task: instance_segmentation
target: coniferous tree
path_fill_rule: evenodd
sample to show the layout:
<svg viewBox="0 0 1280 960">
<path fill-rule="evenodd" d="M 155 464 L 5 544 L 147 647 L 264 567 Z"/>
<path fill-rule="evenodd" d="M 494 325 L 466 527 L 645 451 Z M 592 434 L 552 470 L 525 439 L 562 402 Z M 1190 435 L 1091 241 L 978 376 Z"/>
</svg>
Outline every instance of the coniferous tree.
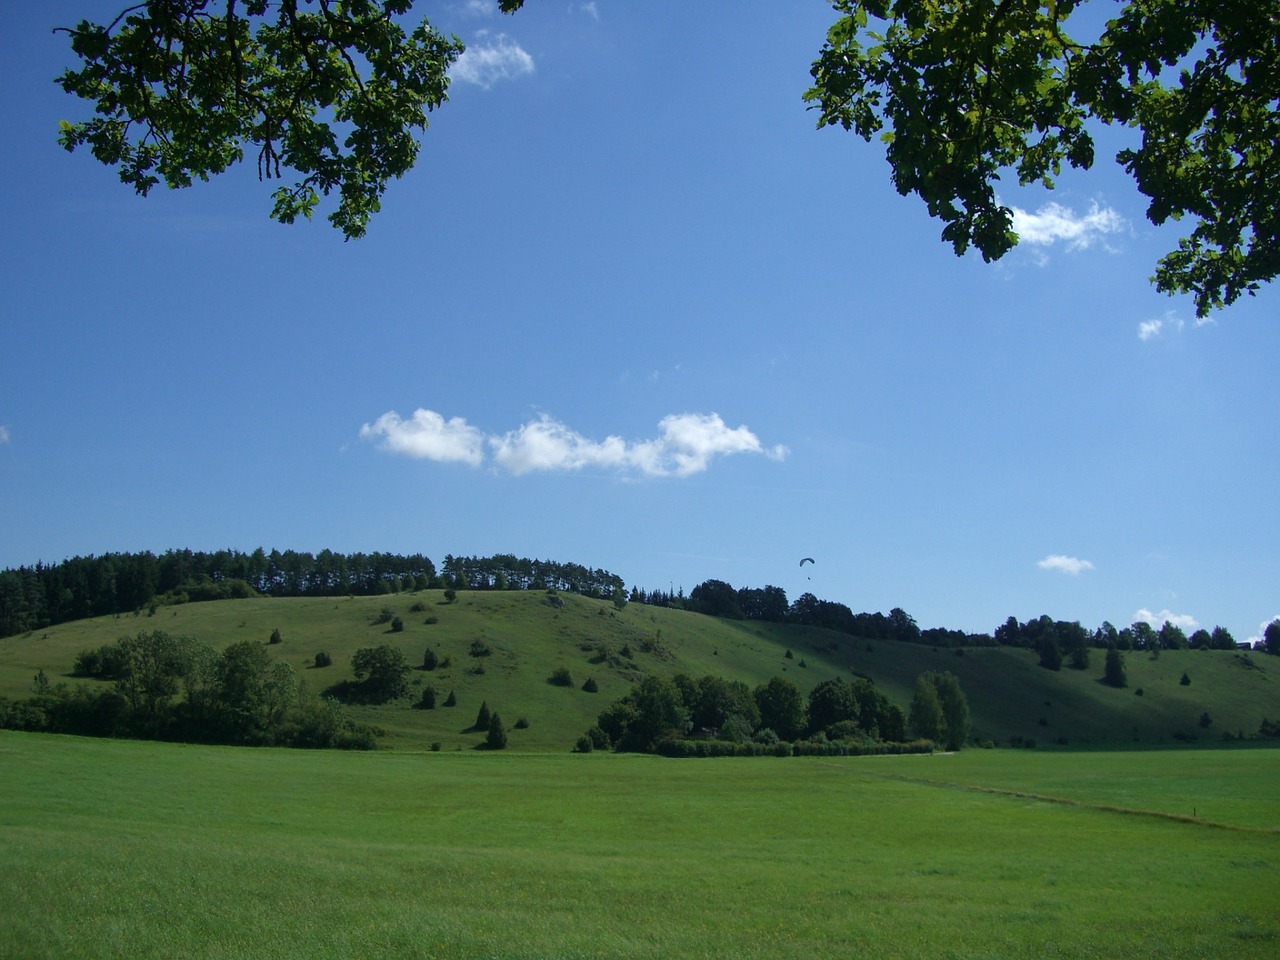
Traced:
<svg viewBox="0 0 1280 960">
<path fill-rule="evenodd" d="M 487 730 L 491 722 L 491 714 L 486 702 L 482 702 L 478 711 L 474 725 L 474 729 L 479 730 Z"/>
</svg>

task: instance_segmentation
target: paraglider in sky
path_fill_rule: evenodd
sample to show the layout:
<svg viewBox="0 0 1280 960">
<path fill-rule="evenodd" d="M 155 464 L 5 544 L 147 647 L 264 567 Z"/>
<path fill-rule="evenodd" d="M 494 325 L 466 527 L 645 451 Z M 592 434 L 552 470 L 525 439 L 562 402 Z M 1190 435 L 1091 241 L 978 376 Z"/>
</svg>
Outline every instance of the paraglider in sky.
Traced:
<svg viewBox="0 0 1280 960">
<path fill-rule="evenodd" d="M 805 563 L 809 563 L 811 564 L 815 563 L 814 559 L 810 557 L 806 557 L 801 559 L 799 564 L 802 568 Z"/>
</svg>

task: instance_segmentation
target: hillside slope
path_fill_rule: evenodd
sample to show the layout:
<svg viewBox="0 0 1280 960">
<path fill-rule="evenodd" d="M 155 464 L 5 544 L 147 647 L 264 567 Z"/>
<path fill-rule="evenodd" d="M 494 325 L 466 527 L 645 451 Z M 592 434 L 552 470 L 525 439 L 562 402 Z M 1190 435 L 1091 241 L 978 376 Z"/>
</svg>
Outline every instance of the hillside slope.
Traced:
<svg viewBox="0 0 1280 960">
<path fill-rule="evenodd" d="M 714 674 L 755 685 L 780 674 L 807 691 L 823 679 L 856 673 L 869 677 L 892 700 L 907 710 L 916 676 L 926 670 L 949 670 L 958 676 L 971 704 L 974 738 L 1003 745 L 1017 739 L 1074 747 L 1169 744 L 1178 736 L 1217 742 L 1224 734 L 1253 736 L 1263 718 L 1280 719 L 1280 663 L 1261 655 L 1222 651 L 1165 651 L 1155 661 L 1139 651 L 1125 655 L 1129 687 L 1120 691 L 1101 684 L 1103 652 L 1095 650 L 1089 670 L 1051 672 L 1038 666 L 1033 652 L 1009 648 L 969 648 L 959 651 L 880 641 L 870 643 L 828 630 L 730 620 L 632 603 L 620 611 L 607 601 L 537 592 L 462 592 L 449 604 L 440 590 L 380 597 L 229 600 L 161 608 L 152 617 L 128 615 L 80 621 L 0 641 L 0 696 L 23 698 L 40 668 L 57 682 L 81 683 L 70 675 L 77 654 L 141 631 L 161 630 L 194 636 L 219 648 L 248 638 L 265 643 L 276 628 L 284 641 L 266 648 L 292 666 L 315 693 L 351 678 L 350 663 L 355 650 L 388 642 L 417 667 L 429 647 L 452 664 L 434 671 L 413 670 L 411 697 L 391 704 L 349 708 L 356 718 L 385 728 L 387 746 L 422 749 L 437 741 L 446 750 L 474 747 L 484 737 L 469 730 L 482 701 L 502 715 L 510 734 L 510 748 L 528 751 L 566 751 L 602 710 L 646 673 Z M 458 706 L 419 711 L 411 705 L 429 682 L 443 699 L 453 690 Z M 401 633 L 375 622 L 384 607 L 405 622 Z M 571 673 L 572 687 L 554 686 L 548 679 L 561 666 Z M 469 653 L 474 640 L 482 640 L 490 655 L 476 658 Z M 334 665 L 317 670 L 313 657 L 323 650 Z M 598 693 L 580 689 L 588 676 L 597 682 Z M 519 717 L 528 720 L 528 729 L 512 729 Z"/>
</svg>

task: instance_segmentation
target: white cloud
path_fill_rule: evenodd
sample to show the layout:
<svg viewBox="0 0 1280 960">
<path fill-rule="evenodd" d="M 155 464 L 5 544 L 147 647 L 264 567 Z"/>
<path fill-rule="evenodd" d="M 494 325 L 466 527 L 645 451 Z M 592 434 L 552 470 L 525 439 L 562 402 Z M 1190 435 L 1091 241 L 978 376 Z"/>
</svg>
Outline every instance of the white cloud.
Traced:
<svg viewBox="0 0 1280 960">
<path fill-rule="evenodd" d="M 503 33 L 491 38 L 481 34 L 485 38 L 473 45 L 469 45 L 450 69 L 449 74 L 452 79 L 477 85 L 488 90 L 496 81 L 532 74 L 535 68 L 533 58 L 515 42 Z"/>
<path fill-rule="evenodd" d="M 493 16 L 498 10 L 497 4 L 490 0 L 466 0 L 463 7 L 465 13 L 472 16 L 487 17 Z"/>
<path fill-rule="evenodd" d="M 1165 608 L 1158 613 L 1154 613 L 1144 608 L 1137 611 L 1135 615 L 1135 621 L 1145 621 L 1155 629 L 1159 629 L 1166 621 L 1186 631 L 1193 631 L 1199 628 L 1200 624 L 1193 616 L 1186 614 L 1175 614 Z"/>
<path fill-rule="evenodd" d="M 1081 571 L 1094 569 L 1094 564 L 1090 561 L 1063 555 L 1050 555 L 1037 562 L 1037 566 L 1046 570 L 1057 570 L 1072 575 L 1078 575 Z"/>
<path fill-rule="evenodd" d="M 716 457 L 742 453 L 760 454 L 779 461 L 789 454 L 784 446 L 765 448 L 747 427 L 729 428 L 718 414 L 682 414 L 665 417 L 659 424 L 659 437 L 631 443 L 614 434 L 598 441 L 586 437 L 547 415 L 504 434 L 486 436 L 459 417 L 447 421 L 435 412 L 419 408 L 410 421 L 404 421 L 392 410 L 373 423 L 364 425 L 359 433 L 364 440 L 381 438 L 384 451 L 439 461 L 461 461 L 477 467 L 484 462 L 486 446 L 492 452 L 492 461 L 516 477 L 534 472 L 572 471 L 592 467 L 651 476 L 686 477 L 706 470 Z"/>
<path fill-rule="evenodd" d="M 384 414 L 373 423 L 362 425 L 360 436 L 365 439 L 381 437 L 383 449 L 418 459 L 428 459 L 440 462 L 463 462 L 477 467 L 484 461 L 483 434 L 460 418 L 445 419 L 433 410 L 417 409 L 410 420 L 402 420 L 394 410 Z"/>
<path fill-rule="evenodd" d="M 1247 642 L 1251 645 L 1255 645 L 1262 642 L 1266 629 L 1271 623 L 1280 620 L 1280 612 L 1275 615 L 1261 622 L 1258 627 L 1256 636 L 1247 637 Z"/>
<path fill-rule="evenodd" d="M 1147 341 L 1167 334 L 1172 335 L 1182 332 L 1187 323 L 1173 311 L 1167 311 L 1162 317 L 1139 322 L 1138 329 L 1139 340 Z M 1216 322 L 1212 317 L 1204 317 L 1195 319 L 1194 324 L 1197 328 Z"/>
<path fill-rule="evenodd" d="M 580 4 L 579 9 L 591 16 L 594 20 L 599 21 L 599 13 L 596 2 L 593 0 L 589 0 L 591 1 Z"/>
<path fill-rule="evenodd" d="M 1048 246 L 1061 241 L 1066 242 L 1068 250 L 1087 249 L 1104 236 L 1122 231 L 1127 222 L 1111 207 L 1101 207 L 1094 201 L 1087 214 L 1079 215 L 1073 210 L 1055 202 L 1050 202 L 1032 213 L 1017 207 L 1012 207 L 1012 226 L 1021 242 L 1037 246 Z"/>
<path fill-rule="evenodd" d="M 7 444 L 10 440 L 10 432 L 8 427 L 0 424 L 0 444 Z"/>
</svg>

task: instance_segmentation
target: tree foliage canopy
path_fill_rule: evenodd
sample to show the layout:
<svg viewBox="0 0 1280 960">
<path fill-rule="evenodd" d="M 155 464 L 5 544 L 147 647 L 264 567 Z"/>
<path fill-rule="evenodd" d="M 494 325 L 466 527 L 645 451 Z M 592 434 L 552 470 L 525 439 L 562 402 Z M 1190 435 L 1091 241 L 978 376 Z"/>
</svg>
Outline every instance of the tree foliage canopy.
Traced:
<svg viewBox="0 0 1280 960">
<path fill-rule="evenodd" d="M 447 70 L 464 49 L 459 39 L 444 37 L 425 20 L 408 33 L 396 19 L 410 10 L 415 0 L 218 0 L 153 0 L 128 7 L 109 25 L 82 22 L 66 30 L 82 68 L 65 71 L 58 81 L 66 91 L 95 103 L 96 117 L 80 123 L 63 123 L 60 141 L 68 150 L 87 145 L 98 160 L 118 167 L 120 179 L 144 196 L 159 182 L 178 188 L 223 172 L 245 159 L 246 148 L 255 151 L 259 179 L 280 179 L 285 168 L 296 172 L 300 179 L 275 191 L 272 217 L 289 224 L 300 215 L 310 218 L 322 195 L 338 191 L 338 206 L 328 219 L 349 238 L 362 236 L 389 180 L 410 170 L 419 152 L 415 131 L 427 128 L 427 113 L 447 100 Z"/>
<path fill-rule="evenodd" d="M 1051 187 L 1064 165 L 1088 169 L 1096 159 L 1093 120 L 1135 128 L 1141 140 L 1115 157 L 1149 199 L 1147 215 L 1156 225 L 1190 216 L 1196 225 L 1159 263 L 1153 280 L 1161 291 L 1192 293 L 1201 316 L 1254 290 L 1280 272 L 1280 44 L 1280 0 L 1124 0 L 1100 32 L 1080 24 L 1086 0 L 831 0 L 838 14 L 812 67 L 813 86 L 803 95 L 826 125 L 885 140 L 897 190 L 921 196 L 958 254 L 975 246 L 986 260 L 998 259 L 1017 243 L 1011 211 L 995 193 L 1002 174 Z M 151 0 L 127 7 L 110 23 L 63 28 L 82 64 L 58 78 L 64 90 L 95 104 L 92 120 L 63 124 L 60 140 L 69 151 L 84 146 L 142 195 L 161 181 L 178 188 L 223 172 L 254 152 L 260 179 L 275 180 L 291 169 L 300 179 L 275 191 L 272 216 L 284 223 L 311 216 L 322 197 L 337 191 L 338 207 L 328 217 L 349 238 L 363 235 L 389 181 L 413 167 L 428 113 L 447 101 L 448 70 L 465 49 L 460 39 L 442 35 L 425 19 L 409 31 L 401 24 L 417 0 Z M 519 10 L 524 0 L 498 0 L 504 14 Z"/>
<path fill-rule="evenodd" d="M 825 125 L 837 125 L 867 138 L 881 133 L 899 193 L 920 195 L 958 255 L 974 245 L 988 261 L 1000 258 L 1017 242 L 1010 209 L 997 198 L 996 183 L 1010 170 L 1021 184 L 1052 185 L 1063 164 L 1088 169 L 1096 158 L 1091 119 L 1133 127 L 1141 132 L 1141 144 L 1121 150 L 1116 158 L 1150 200 L 1146 216 L 1156 225 L 1190 215 L 1197 225 L 1158 265 L 1154 280 L 1159 291 L 1193 293 L 1200 316 L 1253 290 L 1280 271 L 1280 117 L 1276 109 L 1280 93 L 1280 4 L 1273 0 L 1126 0 L 1096 38 L 1078 39 L 1067 33 L 1068 20 L 1086 5 L 1080 0 L 832 0 L 840 15 L 811 71 L 815 83 L 806 95 Z"/>
</svg>

